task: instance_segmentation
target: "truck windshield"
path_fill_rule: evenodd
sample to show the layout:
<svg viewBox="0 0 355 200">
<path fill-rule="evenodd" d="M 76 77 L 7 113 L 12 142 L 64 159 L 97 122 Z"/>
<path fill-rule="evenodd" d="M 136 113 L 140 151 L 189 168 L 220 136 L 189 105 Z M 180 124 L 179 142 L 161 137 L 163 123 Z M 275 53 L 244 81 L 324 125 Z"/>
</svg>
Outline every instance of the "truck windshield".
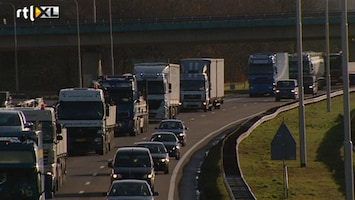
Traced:
<svg viewBox="0 0 355 200">
<path fill-rule="evenodd" d="M 63 120 L 101 120 L 103 119 L 104 111 L 103 103 L 99 101 L 85 101 L 65 102 L 61 101 L 58 107 L 58 119 Z"/>
<path fill-rule="evenodd" d="M 202 60 L 186 60 L 184 61 L 180 61 L 181 67 L 181 73 L 205 73 L 207 69 L 207 67 L 210 63 L 210 61 Z"/>
<path fill-rule="evenodd" d="M 262 74 L 274 74 L 274 66 L 270 64 L 250 64 L 248 69 L 248 73 L 249 75 Z"/>
<path fill-rule="evenodd" d="M 181 82 L 180 89 L 183 91 L 201 91 L 205 90 L 205 84 L 204 80 L 185 80 Z"/>
<path fill-rule="evenodd" d="M 6 200 L 14 200 L 12 199 L 21 200 L 39 200 L 40 182 L 40 178 L 38 173 L 33 173 L 36 171 L 33 169 L 22 169 L 24 168 L 15 169 L 0 169 L 0 193 L 1 199 Z"/>
<path fill-rule="evenodd" d="M 249 84 L 272 84 L 274 82 L 272 78 L 270 77 L 271 78 L 265 77 L 261 78 L 249 79 Z"/>
<path fill-rule="evenodd" d="M 27 164 L 36 163 L 36 157 L 35 157 L 33 152 L 31 151 L 0 151 L 0 165 L 3 164 Z"/>
</svg>

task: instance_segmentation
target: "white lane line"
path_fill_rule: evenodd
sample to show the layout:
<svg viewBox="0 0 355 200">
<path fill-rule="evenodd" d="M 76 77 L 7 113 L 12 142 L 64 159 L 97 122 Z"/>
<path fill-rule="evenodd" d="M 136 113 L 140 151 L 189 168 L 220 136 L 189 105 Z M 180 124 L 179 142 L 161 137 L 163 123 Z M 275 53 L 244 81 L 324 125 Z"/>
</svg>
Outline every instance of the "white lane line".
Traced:
<svg viewBox="0 0 355 200">
<path fill-rule="evenodd" d="M 88 181 L 84 184 L 86 185 L 90 185 L 91 183 L 92 182 Z"/>
<path fill-rule="evenodd" d="M 79 191 L 79 194 L 84 194 L 86 192 L 83 191 Z"/>
</svg>

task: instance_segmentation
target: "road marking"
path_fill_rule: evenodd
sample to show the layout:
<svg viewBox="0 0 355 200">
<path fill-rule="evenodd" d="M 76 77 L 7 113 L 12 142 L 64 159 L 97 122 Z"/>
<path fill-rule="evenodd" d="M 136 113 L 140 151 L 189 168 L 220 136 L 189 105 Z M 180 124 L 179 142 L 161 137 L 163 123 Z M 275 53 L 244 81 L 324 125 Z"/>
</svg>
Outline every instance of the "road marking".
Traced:
<svg viewBox="0 0 355 200">
<path fill-rule="evenodd" d="M 86 192 L 83 191 L 79 191 L 79 194 L 84 194 Z"/>
<path fill-rule="evenodd" d="M 84 184 L 86 185 L 90 185 L 91 183 L 92 182 L 88 181 Z"/>
<path fill-rule="evenodd" d="M 93 173 L 92 176 L 97 176 L 97 173 Z"/>
<path fill-rule="evenodd" d="M 101 167 L 100 165 L 100 169 L 102 169 L 106 167 L 102 165 Z"/>
</svg>

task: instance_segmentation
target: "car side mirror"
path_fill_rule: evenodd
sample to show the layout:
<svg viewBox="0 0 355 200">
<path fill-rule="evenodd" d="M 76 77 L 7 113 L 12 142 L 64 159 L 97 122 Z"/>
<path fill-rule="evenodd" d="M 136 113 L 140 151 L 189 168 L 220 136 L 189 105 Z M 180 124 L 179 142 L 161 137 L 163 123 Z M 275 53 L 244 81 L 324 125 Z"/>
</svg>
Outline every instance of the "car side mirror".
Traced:
<svg viewBox="0 0 355 200">
<path fill-rule="evenodd" d="M 59 141 L 63 140 L 63 136 L 62 135 L 58 135 L 57 134 L 56 139 Z"/>
</svg>

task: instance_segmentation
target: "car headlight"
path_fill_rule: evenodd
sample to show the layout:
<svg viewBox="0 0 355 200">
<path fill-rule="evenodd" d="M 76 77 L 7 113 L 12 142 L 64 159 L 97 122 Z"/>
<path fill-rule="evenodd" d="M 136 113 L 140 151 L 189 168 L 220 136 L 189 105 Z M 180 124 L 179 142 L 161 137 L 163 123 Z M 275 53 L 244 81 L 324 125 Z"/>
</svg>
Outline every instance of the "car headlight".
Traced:
<svg viewBox="0 0 355 200">
<path fill-rule="evenodd" d="M 291 90 L 292 93 L 296 92 L 294 91 L 296 90 Z"/>
<path fill-rule="evenodd" d="M 185 134 L 182 132 L 177 135 L 181 136 L 184 136 Z"/>
<path fill-rule="evenodd" d="M 112 174 L 112 178 L 115 179 L 121 179 L 122 177 L 122 175 L 120 174 Z"/>
<path fill-rule="evenodd" d="M 146 178 L 151 179 L 153 178 L 153 174 L 151 173 L 150 173 L 146 175 Z"/>
<path fill-rule="evenodd" d="M 275 92 L 278 93 L 281 91 L 277 89 Z"/>
<path fill-rule="evenodd" d="M 169 161 L 169 159 L 167 158 L 163 158 L 159 160 L 161 161 L 160 162 L 164 163 Z"/>
</svg>

